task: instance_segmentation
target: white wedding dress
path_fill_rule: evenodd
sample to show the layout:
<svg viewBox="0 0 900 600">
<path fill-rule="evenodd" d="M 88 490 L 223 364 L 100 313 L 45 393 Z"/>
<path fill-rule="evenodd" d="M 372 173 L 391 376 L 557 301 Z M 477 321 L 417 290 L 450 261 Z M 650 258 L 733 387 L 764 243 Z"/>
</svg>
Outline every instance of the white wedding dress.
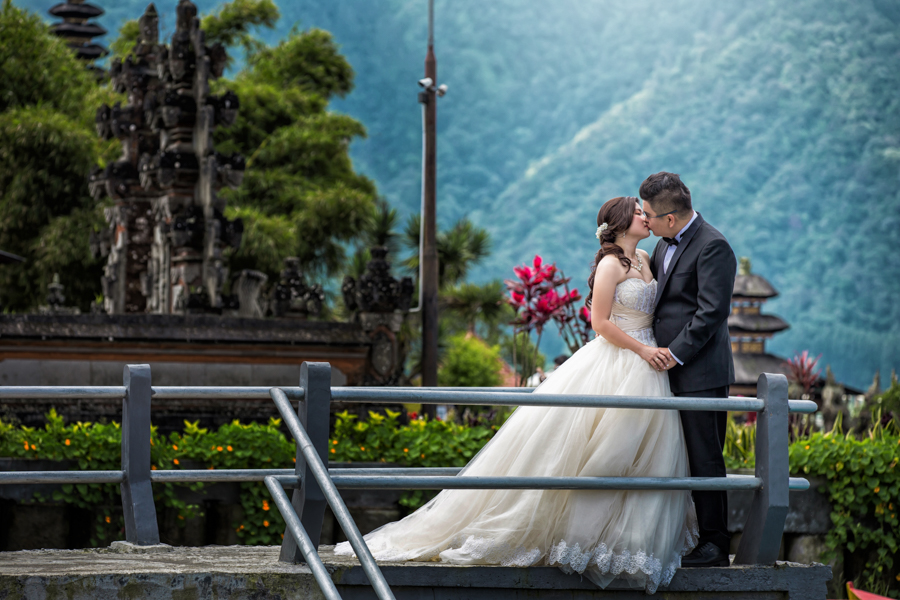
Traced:
<svg viewBox="0 0 900 600">
<path fill-rule="evenodd" d="M 650 593 L 669 583 L 682 558 L 697 544 L 697 522 L 689 491 L 449 490 L 445 490 L 405 519 L 385 525 L 364 537 L 377 561 L 440 561 L 462 565 L 557 566 L 568 573 L 578 572 L 603 588 L 615 578 Z M 582 476 L 689 477 L 687 454 L 678 411 L 658 410 L 548 407 L 520 407 L 457 476 Z M 671 396 L 667 374 L 658 372 L 636 354 L 613 345 L 598 335 L 554 371 L 535 391 L 544 394 L 577 394 L 654 396 Z M 629 278 L 617 286 L 611 320 L 630 335 L 644 344 L 656 346 L 651 326 L 657 283 Z M 354 555 L 348 542 L 336 545 L 335 554 Z"/>
</svg>

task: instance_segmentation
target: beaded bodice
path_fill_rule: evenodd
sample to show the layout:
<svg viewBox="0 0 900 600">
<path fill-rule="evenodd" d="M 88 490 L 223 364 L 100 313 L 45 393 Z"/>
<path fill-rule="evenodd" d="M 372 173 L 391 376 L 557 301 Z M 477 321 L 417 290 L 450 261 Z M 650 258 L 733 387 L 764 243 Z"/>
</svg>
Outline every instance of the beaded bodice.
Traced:
<svg viewBox="0 0 900 600">
<path fill-rule="evenodd" d="M 638 278 L 629 278 L 617 285 L 611 313 L 610 320 L 629 335 L 643 344 L 655 347 L 657 346 L 653 332 L 652 325 L 657 289 L 657 281 L 653 280 L 648 283 Z"/>
</svg>

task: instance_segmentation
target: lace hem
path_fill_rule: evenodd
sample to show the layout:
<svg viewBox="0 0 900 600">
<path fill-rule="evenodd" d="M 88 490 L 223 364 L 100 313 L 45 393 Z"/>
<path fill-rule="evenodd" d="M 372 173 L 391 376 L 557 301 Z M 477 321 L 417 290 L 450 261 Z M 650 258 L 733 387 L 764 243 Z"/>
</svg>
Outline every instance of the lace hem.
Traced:
<svg viewBox="0 0 900 600">
<path fill-rule="evenodd" d="M 440 561 L 453 563 L 498 565 L 512 567 L 527 567 L 539 564 L 543 561 L 547 566 L 556 566 L 568 574 L 583 574 L 586 570 L 597 571 L 600 575 L 615 578 L 625 574 L 631 579 L 640 582 L 647 594 L 654 594 L 660 585 L 668 585 L 681 563 L 681 557 L 693 550 L 699 539 L 699 531 L 696 519 L 692 514 L 684 525 L 681 535 L 681 550 L 675 558 L 664 565 L 660 559 L 643 551 L 632 552 L 627 550 L 617 553 L 610 550 L 604 542 L 592 549 L 582 550 L 578 544 L 570 547 L 564 539 L 551 548 L 546 554 L 538 548 L 515 547 L 486 538 L 471 536 L 456 538 L 445 550 L 428 553 L 400 550 L 388 547 L 377 548 L 370 544 L 370 551 L 378 561 Z M 334 554 L 354 556 L 353 550 L 347 541 L 335 546 Z"/>
</svg>

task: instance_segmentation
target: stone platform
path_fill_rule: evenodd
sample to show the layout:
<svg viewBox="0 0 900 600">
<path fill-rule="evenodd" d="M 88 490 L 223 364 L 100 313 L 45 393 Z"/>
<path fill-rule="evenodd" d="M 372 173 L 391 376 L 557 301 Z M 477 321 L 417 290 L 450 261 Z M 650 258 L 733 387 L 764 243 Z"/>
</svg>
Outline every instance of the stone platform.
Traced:
<svg viewBox="0 0 900 600">
<path fill-rule="evenodd" d="M 0 600 L 104 600 L 141 598 L 165 600 L 284 600 L 324 598 L 307 566 L 278 563 L 278 547 L 212 546 L 195 548 L 162 546 L 133 552 L 134 548 L 117 542 L 117 548 L 81 550 L 38 550 L 0 553 Z M 615 598 L 635 600 L 646 598 L 725 600 L 822 600 L 832 570 L 827 566 L 779 562 L 773 567 L 738 567 L 679 570 L 670 585 L 652 596 L 615 585 L 601 591 L 582 577 L 566 575 L 554 567 L 517 568 L 486 566 L 457 566 L 434 563 L 383 563 L 379 565 L 398 600 L 497 600 L 518 599 L 579 600 Z M 344 600 L 376 598 L 357 560 L 333 556 L 332 547 L 324 546 L 319 550 Z"/>
</svg>

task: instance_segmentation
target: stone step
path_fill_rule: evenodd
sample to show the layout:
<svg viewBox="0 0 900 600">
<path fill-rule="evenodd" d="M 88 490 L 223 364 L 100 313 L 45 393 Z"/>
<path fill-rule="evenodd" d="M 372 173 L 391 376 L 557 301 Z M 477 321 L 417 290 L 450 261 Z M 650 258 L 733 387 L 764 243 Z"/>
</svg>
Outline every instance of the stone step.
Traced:
<svg viewBox="0 0 900 600">
<path fill-rule="evenodd" d="M 121 598 L 178 599 L 280 600 L 323 599 L 308 566 L 278 563 L 279 547 L 222 546 L 188 547 L 159 546 L 142 548 L 119 542 L 110 548 L 78 550 L 37 550 L 0 553 L 0 598 L 31 600 L 117 600 Z M 604 591 L 577 575 L 567 575 L 553 567 L 456 566 L 438 563 L 385 562 L 379 564 L 397 599 L 462 600 L 553 599 L 579 600 L 615 598 L 639 600 L 645 598 L 724 600 L 823 600 L 826 596 L 826 582 L 832 578 L 830 566 L 779 562 L 773 566 L 679 569 L 668 587 L 651 596 L 614 583 Z M 319 551 L 344 600 L 376 598 L 357 560 L 334 556 L 332 546 L 322 546 Z"/>
</svg>

